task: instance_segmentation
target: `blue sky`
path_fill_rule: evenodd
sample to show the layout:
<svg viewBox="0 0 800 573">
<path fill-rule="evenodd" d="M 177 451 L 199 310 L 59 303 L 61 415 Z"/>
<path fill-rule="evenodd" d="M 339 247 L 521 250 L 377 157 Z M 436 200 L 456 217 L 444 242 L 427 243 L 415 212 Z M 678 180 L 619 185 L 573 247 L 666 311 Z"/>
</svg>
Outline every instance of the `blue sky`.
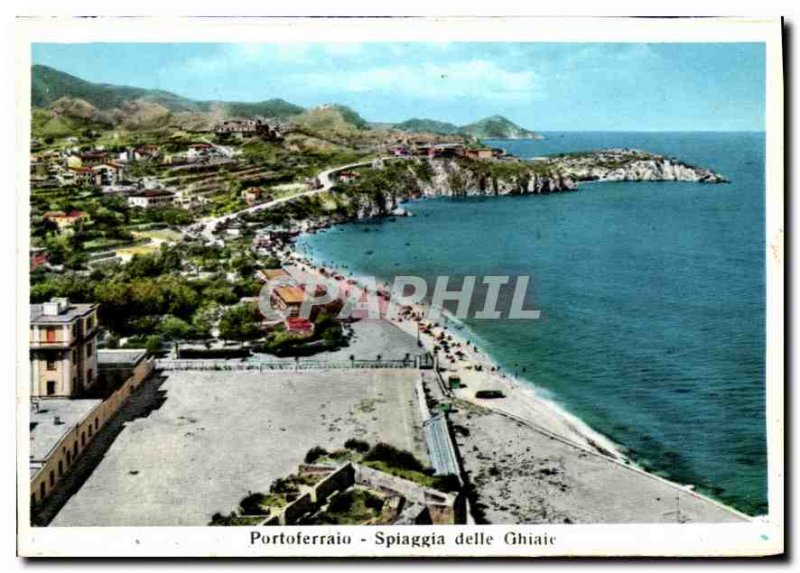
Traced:
<svg viewBox="0 0 800 573">
<path fill-rule="evenodd" d="M 35 44 L 32 61 L 54 67 L 90 81 L 163 89 L 195 99 L 253 101 L 279 97 L 306 107 L 336 102 L 352 107 L 368 120 L 397 122 L 413 117 L 424 117 L 461 124 L 498 113 L 528 128 L 543 131 L 575 130 L 580 131 L 759 131 L 764 129 L 765 96 L 765 47 L 761 44 L 391 43 L 264 44 Z"/>
</svg>

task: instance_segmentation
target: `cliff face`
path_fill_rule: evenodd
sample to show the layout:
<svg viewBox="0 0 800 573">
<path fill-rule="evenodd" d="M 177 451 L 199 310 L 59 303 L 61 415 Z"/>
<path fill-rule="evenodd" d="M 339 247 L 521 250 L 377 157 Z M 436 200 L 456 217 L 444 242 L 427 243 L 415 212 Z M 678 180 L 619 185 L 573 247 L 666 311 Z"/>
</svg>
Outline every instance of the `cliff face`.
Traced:
<svg viewBox="0 0 800 573">
<path fill-rule="evenodd" d="M 576 181 L 680 181 L 706 183 L 722 183 L 727 181 L 723 176 L 707 168 L 696 167 L 675 159 L 639 150 L 621 149 L 612 149 L 589 152 L 569 154 L 540 160 L 537 162 L 555 168 Z"/>
<path fill-rule="evenodd" d="M 706 183 L 726 183 L 725 178 L 709 169 L 692 166 L 678 160 L 638 150 L 610 150 L 569 154 L 529 161 L 473 161 L 462 159 L 423 159 L 406 162 L 402 170 L 393 172 L 391 184 L 376 192 L 351 197 L 351 205 L 357 219 L 390 215 L 397 212 L 400 204 L 407 199 L 426 197 L 488 196 L 556 193 L 577 190 L 580 181 L 680 181 Z"/>
<path fill-rule="evenodd" d="M 514 168 L 495 172 L 484 170 L 485 164 L 476 163 L 472 166 L 466 163 L 455 160 L 434 160 L 430 162 L 432 175 L 429 181 L 420 181 L 420 188 L 422 195 L 430 197 L 439 196 L 468 196 L 530 194 L 543 194 L 575 190 L 577 187 L 570 177 L 563 176 L 559 171 L 543 172 L 533 165 L 521 162 L 514 164 Z"/>
<path fill-rule="evenodd" d="M 539 166 L 531 162 L 505 162 L 501 164 L 487 161 L 470 161 L 458 159 L 424 159 L 406 163 L 401 174 L 394 173 L 394 185 L 377 193 L 351 195 L 349 200 L 357 219 L 397 214 L 403 201 L 424 197 L 451 197 L 544 194 L 576 190 L 577 186 L 573 181 L 556 170 Z"/>
</svg>

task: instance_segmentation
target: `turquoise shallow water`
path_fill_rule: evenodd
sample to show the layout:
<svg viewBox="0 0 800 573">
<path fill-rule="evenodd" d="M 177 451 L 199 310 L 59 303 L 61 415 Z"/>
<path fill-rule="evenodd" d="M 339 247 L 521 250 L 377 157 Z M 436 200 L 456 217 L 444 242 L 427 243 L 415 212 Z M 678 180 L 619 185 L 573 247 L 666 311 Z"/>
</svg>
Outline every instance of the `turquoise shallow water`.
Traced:
<svg viewBox="0 0 800 573">
<path fill-rule="evenodd" d="M 543 315 L 540 321 L 465 321 L 477 340 L 505 367 L 548 391 L 555 400 L 624 447 L 639 464 L 670 478 L 696 487 L 750 514 L 766 513 L 766 459 L 764 401 L 765 311 L 764 268 L 764 136 L 760 133 L 564 133 L 547 135 L 544 141 L 491 142 L 521 157 L 605 147 L 634 147 L 670 155 L 719 171 L 733 181 L 730 185 L 702 185 L 686 183 L 599 183 L 583 185 L 579 192 L 539 196 L 424 200 L 409 205 L 416 217 L 341 226 L 301 240 L 301 245 L 318 260 L 389 280 L 395 275 L 449 276 L 515 274 L 532 275 L 532 299 Z"/>
</svg>

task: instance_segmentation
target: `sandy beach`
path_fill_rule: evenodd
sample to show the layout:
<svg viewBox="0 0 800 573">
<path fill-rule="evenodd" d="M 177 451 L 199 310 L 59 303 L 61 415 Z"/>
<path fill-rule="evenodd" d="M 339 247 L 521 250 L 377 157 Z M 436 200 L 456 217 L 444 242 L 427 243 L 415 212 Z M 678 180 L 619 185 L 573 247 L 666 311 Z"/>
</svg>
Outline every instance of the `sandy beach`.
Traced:
<svg viewBox="0 0 800 573">
<path fill-rule="evenodd" d="M 442 377 L 459 376 L 462 387 L 452 392 L 456 409 L 450 420 L 461 430 L 458 440 L 465 472 L 479 493 L 479 503 L 487 521 L 494 523 L 560 523 L 739 522 L 751 519 L 746 515 L 693 491 L 690 486 L 675 483 L 643 471 L 624 455 L 622 448 L 540 393 L 533 384 L 508 375 L 478 346 L 467 341 L 465 328 L 452 319 L 433 322 L 425 319 L 428 309 L 422 304 L 398 306 L 394 302 L 381 300 L 381 310 L 385 320 L 419 341 L 425 350 L 435 354 Z M 342 291 L 348 292 L 359 279 L 346 276 L 339 270 L 324 267 L 290 250 L 284 262 L 298 279 L 334 280 Z M 478 390 L 500 390 L 503 398 L 481 399 L 474 397 Z M 379 291 L 389 293 L 390 285 L 377 284 Z M 626 495 L 612 495 L 616 491 Z"/>
<path fill-rule="evenodd" d="M 501 410 L 521 417 L 547 431 L 555 433 L 584 447 L 590 448 L 619 460 L 626 459 L 616 444 L 555 403 L 540 396 L 532 385 L 503 373 L 501 367 L 476 345 L 468 342 L 462 332 L 449 325 L 458 324 L 452 319 L 433 322 L 425 319 L 430 309 L 424 304 L 405 305 L 401 308 L 395 303 L 381 299 L 380 304 L 382 319 L 364 319 L 364 323 L 384 321 L 394 325 L 409 336 L 418 339 L 425 350 L 436 354 L 444 376 L 458 375 L 465 387 L 455 392 L 458 398 L 491 409 Z M 335 282 L 341 292 L 349 293 L 358 279 L 344 276 L 340 271 L 322 266 L 293 251 L 286 262 L 290 273 L 301 282 L 311 280 Z M 483 400 L 475 397 L 475 392 L 486 389 L 501 390 L 505 396 L 499 399 Z M 377 284 L 379 291 L 389 292 L 390 284 Z M 442 341 L 446 341 L 450 352 L 442 351 Z M 447 319 L 448 314 L 445 310 L 442 317 Z M 335 279 L 336 274 L 343 278 Z"/>
</svg>

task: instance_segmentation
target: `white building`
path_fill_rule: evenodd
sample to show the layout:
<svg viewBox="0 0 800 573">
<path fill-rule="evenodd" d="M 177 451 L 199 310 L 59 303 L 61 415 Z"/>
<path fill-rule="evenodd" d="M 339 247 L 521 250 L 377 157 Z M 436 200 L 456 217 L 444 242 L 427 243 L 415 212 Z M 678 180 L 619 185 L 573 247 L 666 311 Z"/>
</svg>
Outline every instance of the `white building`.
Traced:
<svg viewBox="0 0 800 573">
<path fill-rule="evenodd" d="M 151 190 L 149 191 L 144 191 L 133 194 L 128 197 L 128 202 L 129 206 L 142 208 L 165 207 L 172 206 L 174 202 L 175 196 L 173 192 L 162 190 Z"/>
</svg>

